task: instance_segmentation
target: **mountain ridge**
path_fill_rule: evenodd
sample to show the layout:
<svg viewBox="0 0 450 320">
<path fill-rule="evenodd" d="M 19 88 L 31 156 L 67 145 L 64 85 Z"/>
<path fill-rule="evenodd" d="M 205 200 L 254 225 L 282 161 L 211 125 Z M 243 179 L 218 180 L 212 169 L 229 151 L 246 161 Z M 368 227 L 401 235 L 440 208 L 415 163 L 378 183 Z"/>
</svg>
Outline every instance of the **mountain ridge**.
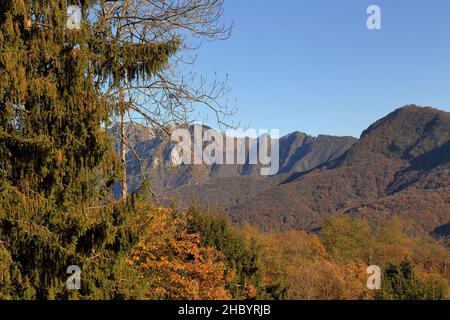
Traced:
<svg viewBox="0 0 450 320">
<path fill-rule="evenodd" d="M 151 167 L 151 177 L 164 197 L 175 201 L 181 207 L 190 205 L 194 199 L 200 207 L 222 210 L 230 216 L 233 222 L 238 224 L 247 221 L 265 231 L 306 230 L 316 230 L 323 218 L 334 213 L 368 217 L 373 223 L 394 215 L 414 222 L 421 231 L 448 237 L 446 224 L 450 222 L 450 113 L 429 107 L 419 107 L 415 105 L 409 105 L 398 109 L 377 121 L 362 132 L 360 139 L 322 135 L 312 137 L 298 131 L 280 138 L 280 171 L 276 176 L 262 177 L 258 175 L 259 167 L 247 164 L 237 165 L 194 166 L 173 168 L 172 176 L 165 166 Z M 157 143 L 153 146 L 146 142 L 140 144 L 140 149 L 152 152 L 161 145 Z M 164 177 L 155 179 L 154 171 L 158 171 Z"/>
<path fill-rule="evenodd" d="M 272 217 L 281 215 L 281 222 L 290 221 L 288 225 L 302 229 L 310 226 L 298 222 L 298 216 L 310 216 L 309 223 L 318 226 L 321 216 L 333 213 L 352 213 L 356 212 L 360 215 L 373 216 L 386 210 L 404 217 L 413 217 L 428 232 L 450 220 L 449 194 L 450 190 L 448 144 L 450 133 L 450 124 L 449 113 L 431 108 L 420 108 L 416 106 L 408 106 L 400 109 L 380 120 L 363 133 L 360 140 L 339 158 L 309 172 L 293 178 L 292 176 L 278 186 L 280 197 L 274 200 L 285 204 L 283 213 L 276 209 L 272 210 Z M 231 209 L 230 213 L 235 219 L 240 220 L 239 214 L 252 216 L 261 211 L 264 217 L 266 210 L 254 205 L 270 195 L 265 194 L 250 200 L 246 204 Z M 433 168 L 413 171 L 415 161 L 426 155 L 435 152 Z M 419 133 L 415 136 L 409 134 L 405 139 L 404 135 L 393 136 L 387 133 L 391 130 L 375 131 L 385 125 L 389 129 L 410 127 Z M 416 205 L 404 207 L 398 203 L 406 199 Z M 297 199 L 289 199 L 288 194 L 296 194 Z M 399 148 L 389 148 L 392 142 Z M 419 203 L 434 197 L 435 203 L 431 200 Z M 428 126 L 432 121 L 436 126 Z M 277 202 L 271 206 L 277 208 Z M 422 207 L 429 206 L 428 211 Z M 429 140 L 426 135 L 434 138 Z M 376 203 L 380 207 L 374 207 Z M 291 208 L 297 208 L 297 212 Z"/>
</svg>

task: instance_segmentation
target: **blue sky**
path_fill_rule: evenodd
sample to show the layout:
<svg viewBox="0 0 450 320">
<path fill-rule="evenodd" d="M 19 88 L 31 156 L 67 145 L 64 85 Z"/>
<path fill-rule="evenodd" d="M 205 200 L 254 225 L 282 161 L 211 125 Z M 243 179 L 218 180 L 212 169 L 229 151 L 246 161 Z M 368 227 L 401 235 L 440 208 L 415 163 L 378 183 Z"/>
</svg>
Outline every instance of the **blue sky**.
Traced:
<svg viewBox="0 0 450 320">
<path fill-rule="evenodd" d="M 232 119 L 256 129 L 280 129 L 283 134 L 298 130 L 313 135 L 324 134 L 357 136 L 373 122 L 401 106 L 411 103 L 436 107 L 450 112 L 450 0 L 286 0 L 225 0 L 225 20 L 234 22 L 234 30 L 230 39 L 211 43 L 204 43 L 199 51 L 195 68 L 198 73 L 211 75 L 215 72 L 222 77 L 229 75 L 229 83 L 233 89 L 228 96 L 231 101 L 235 100 L 238 111 Z M 382 30 L 370 30 L 366 27 L 367 7 L 373 3 L 381 7 Z M 211 120 L 210 125 L 217 128 Z"/>
</svg>

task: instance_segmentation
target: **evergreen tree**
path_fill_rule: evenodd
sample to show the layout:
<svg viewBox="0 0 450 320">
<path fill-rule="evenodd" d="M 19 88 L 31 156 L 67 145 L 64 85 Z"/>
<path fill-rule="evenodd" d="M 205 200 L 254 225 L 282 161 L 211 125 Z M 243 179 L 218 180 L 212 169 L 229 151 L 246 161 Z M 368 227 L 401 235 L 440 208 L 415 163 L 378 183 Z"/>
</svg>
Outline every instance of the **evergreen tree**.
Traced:
<svg viewBox="0 0 450 320">
<path fill-rule="evenodd" d="M 101 13 L 108 1 L 2 0 L 0 4 L 0 253 L 0 298 L 122 298 L 139 296 L 139 282 L 121 259 L 126 252 L 138 239 L 140 232 L 134 225 L 139 217 L 134 196 L 122 204 L 111 203 L 111 185 L 117 181 L 120 166 L 106 131 L 111 116 L 123 112 L 127 107 L 125 100 L 116 101 L 103 94 L 111 88 L 119 88 L 125 82 L 145 82 L 156 72 L 162 69 L 180 45 L 176 37 L 161 43 L 141 42 L 129 34 L 120 34 L 120 27 L 111 20 L 93 15 L 91 10 L 96 5 Z M 82 290 L 70 292 L 65 288 L 66 270 L 69 265 L 78 265 L 82 271 Z M 67 7 L 72 3 L 83 9 L 80 29 L 67 29 Z"/>
<path fill-rule="evenodd" d="M 382 284 L 382 290 L 377 294 L 376 298 L 379 300 L 443 300 L 446 296 L 446 288 L 444 282 L 431 280 L 425 281 L 417 277 L 413 267 L 409 259 L 405 258 L 399 265 L 390 264 L 386 267 Z"/>
<path fill-rule="evenodd" d="M 189 222 L 188 228 L 191 233 L 199 233 L 202 246 L 215 248 L 224 254 L 228 272 L 236 274 L 233 282 L 228 283 L 228 288 L 234 299 L 263 298 L 270 298 L 262 285 L 262 268 L 258 244 L 254 241 L 248 241 L 238 230 L 231 226 L 227 219 L 222 216 L 203 213 L 194 205 L 188 210 Z M 276 296 L 275 288 L 270 288 Z"/>
</svg>

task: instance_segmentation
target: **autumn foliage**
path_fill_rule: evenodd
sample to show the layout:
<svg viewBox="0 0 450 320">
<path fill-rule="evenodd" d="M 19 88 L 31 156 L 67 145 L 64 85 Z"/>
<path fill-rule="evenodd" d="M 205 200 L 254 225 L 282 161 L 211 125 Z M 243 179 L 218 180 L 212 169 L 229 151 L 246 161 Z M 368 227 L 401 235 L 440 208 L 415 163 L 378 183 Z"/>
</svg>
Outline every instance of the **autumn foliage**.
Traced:
<svg viewBox="0 0 450 320">
<path fill-rule="evenodd" d="M 411 268 L 415 270 L 416 281 L 421 287 L 415 290 L 424 294 L 414 294 L 415 299 L 430 297 L 444 298 L 450 287 L 450 251 L 441 244 L 427 235 L 419 233 L 408 222 L 395 218 L 388 220 L 372 227 L 367 220 L 360 218 L 353 218 L 343 215 L 333 215 L 323 221 L 321 230 L 318 235 L 300 231 L 263 235 L 251 229 L 249 233 L 257 236 L 263 247 L 264 271 L 264 281 L 270 283 L 281 278 L 288 284 L 288 299 L 374 299 L 377 293 L 366 288 L 367 275 L 366 270 L 368 265 L 377 265 L 385 270 L 402 263 L 406 257 L 411 260 Z"/>
<path fill-rule="evenodd" d="M 418 299 L 446 299 L 449 288 L 449 250 L 427 235 L 414 233 L 414 229 L 409 223 L 396 218 L 387 220 L 381 224 L 372 226 L 364 219 L 335 214 L 323 221 L 321 231 L 317 234 L 300 231 L 266 234 L 245 223 L 241 228 L 233 227 L 224 216 L 200 211 L 193 206 L 185 215 L 168 210 L 158 210 L 154 213 L 147 237 L 131 253 L 129 262 L 140 270 L 149 290 L 146 297 L 153 299 L 250 299 L 341 300 L 413 298 Z M 383 291 L 372 291 L 367 288 L 367 266 L 377 264 L 383 269 Z M 407 258 L 414 279 L 398 281 L 389 278 L 393 268 L 404 264 Z M 394 292 L 407 292 L 402 295 L 394 296 Z"/>
<path fill-rule="evenodd" d="M 111 34 L 118 29 L 117 25 L 83 23 L 79 31 L 72 33 L 65 29 L 67 2 L 55 0 L 1 0 L 0 5 L 0 299 L 114 300 L 151 299 L 213 300 L 225 299 L 444 299 L 448 297 L 450 278 L 450 251 L 428 235 L 401 219 L 378 220 L 377 225 L 372 225 L 366 220 L 345 215 L 334 215 L 322 221 L 320 231 L 314 234 L 301 231 L 265 234 L 245 224 L 241 229 L 231 224 L 225 216 L 192 208 L 188 210 L 164 209 L 152 206 L 143 186 L 121 201 L 113 200 L 112 190 L 123 170 L 107 130 L 116 115 L 124 112 L 123 106 L 104 91 L 121 89 L 124 83 L 153 82 L 155 73 L 165 69 L 170 59 L 181 48 L 178 37 L 143 45 L 111 38 Z M 388 176 L 395 172 L 381 163 L 368 179 L 365 163 L 358 166 L 363 175 L 354 175 L 354 167 L 343 167 L 332 174 L 305 177 L 298 185 L 315 200 L 308 202 L 292 193 L 299 205 L 288 208 L 300 212 L 299 207 L 309 203 L 309 213 L 333 211 L 336 202 L 347 201 L 347 194 L 354 193 L 354 185 L 364 182 L 368 189 L 357 191 L 369 198 L 376 189 L 371 186 L 381 175 Z M 382 291 L 376 294 L 366 288 L 366 267 L 372 264 L 380 265 L 385 273 Z M 68 267 L 75 265 L 82 271 L 82 287 L 75 291 L 66 287 Z M 383 207 L 394 201 L 410 213 L 408 205 L 414 198 L 403 193 L 401 198 L 383 199 Z M 448 199 L 443 188 L 440 192 L 414 201 L 422 207 L 434 202 L 429 199 Z M 96 5 L 97 1 L 83 0 L 85 10 Z M 284 189 L 276 200 L 280 202 L 291 193 Z M 216 12 L 206 5 L 205 10 L 216 21 Z M 447 213 L 438 206 L 432 210 L 443 217 Z M 382 148 L 369 134 L 369 145 Z M 439 185 L 433 180 L 421 182 L 428 186 Z M 404 178 L 409 181 L 416 175 L 409 172 Z M 287 210 L 286 202 L 276 210 Z M 428 141 L 421 148 L 431 150 Z M 317 180 L 328 188 L 317 187 Z M 103 8 L 110 1 L 102 0 Z"/>
<path fill-rule="evenodd" d="M 153 213 L 153 223 L 148 229 L 145 237 L 131 252 L 128 260 L 130 264 L 138 268 L 142 275 L 141 276 L 147 287 L 146 298 L 150 299 L 205 300 L 222 300 L 231 298 L 230 294 L 224 286 L 233 278 L 233 274 L 226 274 L 223 255 L 214 248 L 201 247 L 199 234 L 191 234 L 186 230 L 187 216 L 176 216 L 172 211 L 161 209 Z"/>
</svg>

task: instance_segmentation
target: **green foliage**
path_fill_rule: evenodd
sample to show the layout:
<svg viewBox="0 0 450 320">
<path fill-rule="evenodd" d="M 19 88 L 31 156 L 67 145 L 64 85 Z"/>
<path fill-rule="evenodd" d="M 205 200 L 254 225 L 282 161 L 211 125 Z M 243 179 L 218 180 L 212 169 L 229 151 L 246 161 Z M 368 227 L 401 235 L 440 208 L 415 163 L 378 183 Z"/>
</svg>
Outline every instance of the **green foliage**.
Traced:
<svg viewBox="0 0 450 320">
<path fill-rule="evenodd" d="M 17 299 L 93 299 L 138 298 L 143 291 L 137 275 L 124 261 L 130 248 L 137 242 L 143 230 L 131 227 L 140 223 L 140 211 L 133 208 L 133 198 L 126 204 L 118 204 L 98 209 L 88 209 L 83 213 L 82 208 L 72 208 L 66 213 L 62 212 L 55 206 L 35 198 L 31 205 L 28 199 L 20 199 L 12 193 L 5 193 L 8 199 L 15 202 L 14 206 L 8 206 L 6 212 L 0 220 L 1 242 L 4 246 L 0 261 L 1 277 L 5 278 L 0 295 Z M 65 281 L 68 277 L 66 270 L 69 265 L 78 265 L 82 271 L 82 290 L 69 292 L 66 288 Z M 118 282 L 119 278 L 127 281 Z M 2 209 L 6 208 L 2 202 Z"/>
<path fill-rule="evenodd" d="M 228 271 L 235 273 L 236 279 L 229 285 L 228 289 L 234 299 L 249 298 L 247 290 L 251 285 L 256 291 L 256 296 L 265 295 L 262 285 L 262 274 L 261 267 L 260 252 L 258 244 L 254 241 L 246 239 L 242 233 L 237 229 L 231 226 L 227 218 L 218 214 L 207 214 L 201 213 L 197 207 L 193 206 L 187 211 L 190 217 L 189 224 L 190 233 L 200 233 L 202 246 L 215 248 L 224 254 Z M 277 292 L 274 287 L 274 292 Z"/>
<path fill-rule="evenodd" d="M 280 278 L 277 282 L 277 283 L 266 286 L 265 286 L 264 290 L 260 293 L 260 298 L 266 300 L 287 300 L 289 296 L 288 293 L 290 286 L 287 280 L 283 278 Z"/>
<path fill-rule="evenodd" d="M 341 262 L 347 262 L 359 259 L 368 263 L 370 259 L 370 253 L 373 241 L 372 231 L 367 220 L 361 219 L 353 219 L 345 215 L 332 215 L 323 221 L 320 236 L 323 244 L 332 257 Z"/>
<path fill-rule="evenodd" d="M 370 262 L 375 254 L 382 257 L 404 256 L 404 250 L 416 251 L 415 259 L 423 262 L 422 270 L 448 275 L 447 253 L 437 249 L 431 254 L 429 245 L 418 247 L 395 228 L 386 228 L 378 239 L 381 245 L 373 246 L 374 237 L 367 221 L 334 215 L 324 222 L 321 237 L 327 253 L 316 238 L 298 234 L 288 244 L 282 236 L 278 242 L 285 243 L 284 251 L 271 247 L 266 252 L 282 252 L 282 265 L 273 264 L 288 272 L 274 272 L 263 267 L 260 243 L 232 226 L 224 216 L 203 214 L 193 206 L 188 212 L 187 229 L 174 227 L 176 217 L 170 217 L 148 234 L 152 217 L 142 198 L 132 195 L 125 202 L 113 203 L 111 188 L 118 180 L 120 165 L 107 132 L 110 118 L 128 108 L 127 104 L 106 94 L 108 90 L 120 88 L 125 82 L 137 84 L 150 80 L 154 73 L 164 69 L 170 58 L 178 49 L 181 42 L 175 37 L 162 43 L 137 43 L 133 36 L 115 34 L 118 26 L 100 17 L 88 19 L 89 9 L 96 5 L 105 6 L 105 1 L 79 0 L 83 8 L 84 19 L 81 30 L 66 29 L 66 0 L 1 0 L 0 5 L 0 299 L 136 299 L 153 297 L 141 271 L 154 283 L 167 280 L 163 294 L 155 284 L 156 297 L 229 297 L 228 292 L 236 299 L 285 299 L 289 282 L 297 281 L 298 288 L 317 292 L 309 296 L 322 298 L 353 297 L 345 292 L 360 287 L 359 276 L 352 277 L 356 284 L 345 288 L 347 269 L 359 275 L 362 264 L 356 264 L 351 268 L 341 268 L 337 278 L 332 278 L 340 264 L 357 261 Z M 378 299 L 445 299 L 445 284 L 438 278 L 417 277 L 410 261 L 406 260 L 399 265 L 391 264 L 386 267 L 383 287 Z M 76 265 L 81 268 L 82 286 L 80 291 L 68 291 L 65 283 L 67 266 Z M 130 263 L 130 255 L 140 244 L 144 250 Z M 155 271 L 168 277 L 155 279 Z M 429 266 L 440 257 L 440 266 Z M 142 257 L 153 259 L 151 267 Z M 301 269 L 298 262 L 309 262 Z M 280 274 L 286 274 L 282 280 L 275 278 Z M 190 290 L 180 290 L 180 284 Z"/>
<path fill-rule="evenodd" d="M 444 282 L 438 279 L 431 279 L 423 280 L 418 278 L 409 259 L 405 258 L 399 265 L 389 264 L 384 271 L 384 276 L 382 284 L 382 290 L 376 295 L 376 299 L 381 300 L 444 300 L 446 297 L 446 288 Z"/>
<path fill-rule="evenodd" d="M 141 213 L 136 206 L 136 200 L 132 196 L 127 203 L 112 203 L 111 187 L 118 179 L 119 163 L 106 130 L 110 117 L 124 108 L 103 93 L 128 81 L 136 83 L 150 79 L 155 72 L 164 68 L 170 56 L 176 52 L 179 44 L 177 38 L 163 43 L 137 44 L 113 35 L 114 26 L 101 20 L 87 19 L 88 10 L 99 1 L 81 1 L 84 17 L 81 30 L 66 29 L 66 2 L 57 0 L 2 0 L 0 4 L 0 273 L 0 298 L 46 299 L 141 298 L 141 285 L 136 272 L 123 262 L 130 249 L 138 240 L 143 231 L 138 227 Z M 82 291 L 70 292 L 65 288 L 66 270 L 69 265 L 78 265 L 82 271 Z"/>
</svg>

